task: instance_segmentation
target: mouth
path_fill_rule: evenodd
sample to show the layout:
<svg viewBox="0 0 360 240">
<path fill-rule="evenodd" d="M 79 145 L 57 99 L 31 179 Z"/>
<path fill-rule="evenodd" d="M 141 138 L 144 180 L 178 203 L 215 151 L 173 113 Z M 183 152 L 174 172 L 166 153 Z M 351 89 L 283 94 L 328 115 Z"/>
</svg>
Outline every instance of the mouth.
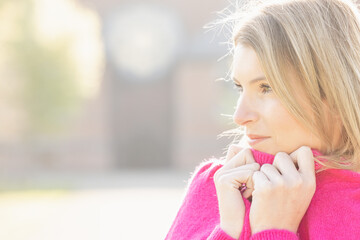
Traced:
<svg viewBox="0 0 360 240">
<path fill-rule="evenodd" d="M 266 136 L 252 135 L 247 135 L 248 140 L 247 138 L 247 140 L 250 146 L 253 146 L 269 138 L 271 138 Z"/>
</svg>

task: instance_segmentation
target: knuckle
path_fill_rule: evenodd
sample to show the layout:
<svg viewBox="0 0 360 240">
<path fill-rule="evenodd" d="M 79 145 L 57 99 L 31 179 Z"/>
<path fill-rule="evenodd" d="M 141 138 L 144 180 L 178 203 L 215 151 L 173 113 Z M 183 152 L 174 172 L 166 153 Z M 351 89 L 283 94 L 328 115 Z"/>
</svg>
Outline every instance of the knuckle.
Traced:
<svg viewBox="0 0 360 240">
<path fill-rule="evenodd" d="M 260 170 L 263 170 L 267 168 L 268 166 L 269 168 L 269 164 L 263 164 L 260 168 Z"/>
<path fill-rule="evenodd" d="M 253 174 L 253 178 L 257 178 L 260 173 L 260 171 L 258 170 L 256 171 L 254 171 Z"/>
<path fill-rule="evenodd" d="M 258 178 L 258 180 L 254 182 L 254 187 L 257 191 L 262 192 L 264 192 L 271 191 L 273 184 L 268 181 L 263 181 L 263 180 Z M 253 178 L 257 178 L 259 174 L 260 175 L 262 174 L 258 171 L 255 171 L 254 173 L 253 171 Z"/>
<path fill-rule="evenodd" d="M 288 154 L 284 152 L 279 152 L 275 154 L 274 162 L 277 161 L 283 161 L 289 158 Z"/>
<path fill-rule="evenodd" d="M 237 150 L 237 148 L 235 144 L 231 144 L 228 149 L 228 152 L 235 152 L 233 151 Z"/>
<path fill-rule="evenodd" d="M 292 186 L 297 189 L 299 189 L 303 187 L 304 186 L 304 182 L 302 178 L 301 177 L 297 177 L 295 178 L 290 182 L 292 182 Z"/>
<path fill-rule="evenodd" d="M 218 177 L 215 182 L 216 186 L 220 187 L 218 186 L 223 186 L 225 185 L 227 181 L 227 177 L 223 175 L 219 176 Z"/>
<path fill-rule="evenodd" d="M 276 165 L 280 163 L 285 163 L 283 162 L 289 161 L 289 156 L 285 153 L 280 153 L 279 155 L 279 153 L 275 156 L 273 164 Z"/>
<path fill-rule="evenodd" d="M 287 153 L 283 152 L 280 152 L 276 154 L 273 162 L 273 165 L 278 167 L 279 166 L 286 166 L 290 163 L 293 163 L 293 161 L 291 157 Z"/>
<path fill-rule="evenodd" d="M 301 146 L 299 149 L 299 151 L 306 151 L 311 152 L 311 151 L 310 147 L 306 146 Z"/>
<path fill-rule="evenodd" d="M 228 149 L 228 152 L 232 152 L 236 153 L 241 151 L 242 149 L 239 145 L 233 144 L 231 144 Z"/>
<path fill-rule="evenodd" d="M 272 167 L 272 165 L 270 164 L 266 164 L 268 163 L 264 164 L 260 167 L 260 171 L 261 171 L 265 170 L 265 172 L 267 168 L 268 169 Z"/>
<path fill-rule="evenodd" d="M 248 157 L 252 157 L 253 156 L 252 152 L 250 148 L 246 148 L 243 150 L 243 154 Z"/>
<path fill-rule="evenodd" d="M 241 153 L 242 148 L 235 144 L 232 144 L 228 147 L 225 159 L 225 162 L 227 162 L 232 158 L 238 154 L 240 151 Z"/>
<path fill-rule="evenodd" d="M 259 170 L 260 168 L 260 164 L 256 162 L 251 164 L 254 166 L 254 169 Z"/>
<path fill-rule="evenodd" d="M 247 148 L 243 149 L 244 154 L 252 154 L 252 152 L 250 148 Z"/>
<path fill-rule="evenodd" d="M 280 176 L 276 178 L 277 187 L 282 188 L 286 186 L 286 182 L 285 182 L 284 178 L 283 178 Z"/>
<path fill-rule="evenodd" d="M 264 182 L 260 189 L 262 193 L 267 194 L 272 194 L 274 191 L 275 186 L 269 182 Z"/>
</svg>

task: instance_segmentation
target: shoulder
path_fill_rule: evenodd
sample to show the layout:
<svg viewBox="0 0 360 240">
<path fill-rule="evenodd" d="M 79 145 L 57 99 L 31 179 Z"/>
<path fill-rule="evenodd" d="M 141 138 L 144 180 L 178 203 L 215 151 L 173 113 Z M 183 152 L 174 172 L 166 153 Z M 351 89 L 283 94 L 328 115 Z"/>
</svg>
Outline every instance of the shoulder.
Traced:
<svg viewBox="0 0 360 240">
<path fill-rule="evenodd" d="M 189 180 L 189 182 L 191 182 L 195 180 L 206 180 L 212 178 L 217 170 L 222 167 L 224 163 L 223 162 L 222 160 L 214 158 L 212 158 L 204 160 L 195 167 L 194 171 L 190 174 L 191 176 Z"/>
<path fill-rule="evenodd" d="M 213 158 L 209 158 L 211 159 L 206 159 L 199 163 L 195 168 L 190 174 L 190 176 L 187 182 L 187 189 L 192 188 L 196 188 L 199 186 L 202 188 L 207 187 L 213 185 L 213 179 L 215 172 L 223 166 L 223 161 L 219 159 Z"/>
<path fill-rule="evenodd" d="M 360 214 L 360 174 L 349 170 L 339 169 L 329 169 L 321 172 L 317 174 L 316 181 L 317 186 L 316 191 L 314 196 L 314 200 L 319 203 L 329 205 L 345 205 L 350 208 L 355 207 L 357 208 L 357 213 Z"/>
<path fill-rule="evenodd" d="M 342 169 L 328 169 L 318 173 L 316 176 L 317 186 L 317 190 L 321 190 L 332 189 L 335 191 L 330 191 L 336 193 L 335 189 L 338 190 L 342 190 L 342 189 L 347 191 L 358 190 L 360 191 L 360 173 L 348 170 Z"/>
<path fill-rule="evenodd" d="M 360 228 L 357 227 L 360 225 L 360 174 L 347 170 L 333 169 L 329 169 L 318 173 L 316 178 L 317 184 L 315 193 L 302 222 L 302 227 L 303 233 L 306 232 L 311 236 L 321 236 L 325 238 L 331 238 L 335 236 L 342 236 L 338 239 L 354 239 L 354 234 L 360 235 Z"/>
<path fill-rule="evenodd" d="M 196 175 L 206 176 L 210 176 L 212 175 L 220 168 L 224 165 L 224 161 L 216 158 L 211 158 L 201 162 L 201 163 L 197 165 L 193 174 Z"/>
</svg>

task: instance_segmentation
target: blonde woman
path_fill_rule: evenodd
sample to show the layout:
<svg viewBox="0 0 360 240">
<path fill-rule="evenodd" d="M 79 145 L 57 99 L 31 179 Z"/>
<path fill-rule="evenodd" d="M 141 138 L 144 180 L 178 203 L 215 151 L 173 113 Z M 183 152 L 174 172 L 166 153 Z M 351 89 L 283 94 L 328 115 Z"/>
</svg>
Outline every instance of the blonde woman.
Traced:
<svg viewBox="0 0 360 240">
<path fill-rule="evenodd" d="M 186 195 L 166 239 L 347 239 L 360 239 L 360 14 L 354 2 L 343 0 L 319 0 L 253 1 L 231 16 L 230 20 L 234 25 L 232 78 L 240 93 L 233 119 L 242 129 L 250 148 L 244 148 L 237 144 L 231 145 L 224 160 L 210 160 L 199 165 L 189 182 Z"/>
</svg>

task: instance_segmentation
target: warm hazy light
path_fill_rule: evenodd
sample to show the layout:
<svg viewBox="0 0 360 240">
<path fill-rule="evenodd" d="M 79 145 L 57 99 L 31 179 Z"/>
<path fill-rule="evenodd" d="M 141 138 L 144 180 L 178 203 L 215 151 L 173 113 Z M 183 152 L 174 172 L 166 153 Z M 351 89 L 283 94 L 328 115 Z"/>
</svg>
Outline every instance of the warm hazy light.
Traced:
<svg viewBox="0 0 360 240">
<path fill-rule="evenodd" d="M 134 5 L 113 12 L 108 28 L 107 35 L 107 39 L 111 56 L 117 67 L 121 70 L 132 74 L 140 79 L 148 78 L 157 73 L 165 71 L 168 66 L 174 60 L 181 37 L 181 27 L 176 17 L 164 9 L 149 5 Z"/>
<path fill-rule="evenodd" d="M 101 39 L 100 21 L 98 15 L 94 12 L 78 5 L 72 0 L 35 0 L 35 18 L 36 34 L 39 42 L 47 46 L 52 46 L 65 42 L 70 43 L 70 51 L 71 57 L 74 61 L 75 68 L 78 75 L 77 80 L 79 81 L 81 92 L 85 97 L 90 97 L 96 94 L 98 90 L 101 76 L 102 76 L 104 59 L 103 46 Z"/>
</svg>

